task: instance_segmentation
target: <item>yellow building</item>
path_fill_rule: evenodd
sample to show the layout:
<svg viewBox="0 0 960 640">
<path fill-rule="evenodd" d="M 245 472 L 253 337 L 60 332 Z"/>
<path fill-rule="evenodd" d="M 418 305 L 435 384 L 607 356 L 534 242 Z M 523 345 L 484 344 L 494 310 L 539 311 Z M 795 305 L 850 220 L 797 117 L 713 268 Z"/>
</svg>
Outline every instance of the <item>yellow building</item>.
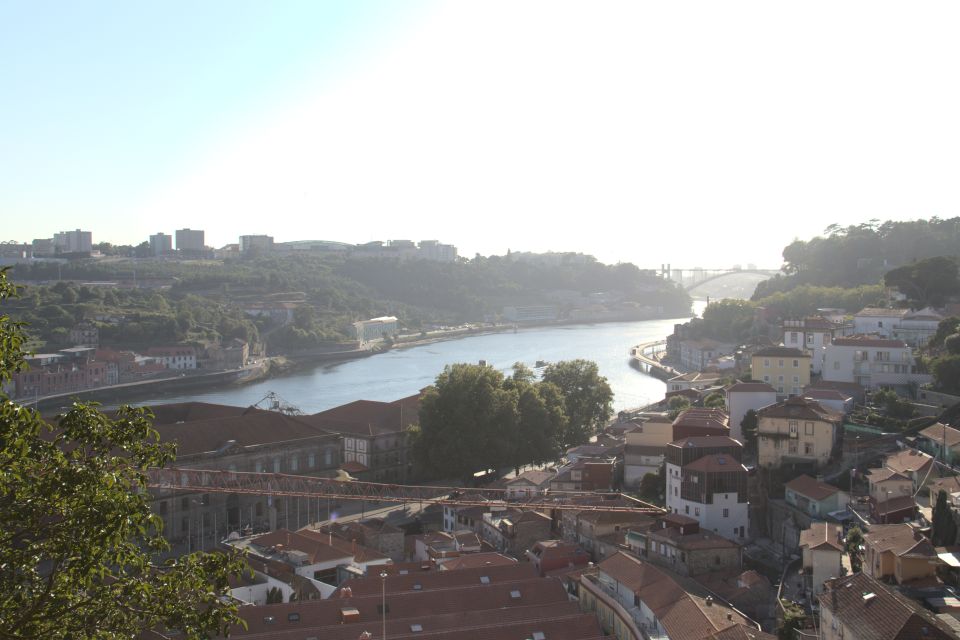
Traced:
<svg viewBox="0 0 960 640">
<path fill-rule="evenodd" d="M 825 409 L 815 401 L 795 396 L 758 411 L 758 460 L 760 465 L 766 467 L 778 467 L 785 463 L 814 463 L 818 467 L 827 463 L 838 443 L 842 417 Z"/>
<path fill-rule="evenodd" d="M 766 382 L 775 388 L 779 398 L 801 394 L 804 387 L 810 384 L 810 379 L 812 356 L 796 348 L 776 346 L 764 348 L 754 353 L 752 357 L 752 363 L 751 376 L 753 380 Z"/>
<path fill-rule="evenodd" d="M 892 578 L 898 584 L 936 575 L 936 566 L 940 563 L 936 550 L 924 536 L 908 524 L 890 524 L 886 525 L 871 525 L 869 532 L 864 534 L 863 573 L 879 580 Z"/>
</svg>

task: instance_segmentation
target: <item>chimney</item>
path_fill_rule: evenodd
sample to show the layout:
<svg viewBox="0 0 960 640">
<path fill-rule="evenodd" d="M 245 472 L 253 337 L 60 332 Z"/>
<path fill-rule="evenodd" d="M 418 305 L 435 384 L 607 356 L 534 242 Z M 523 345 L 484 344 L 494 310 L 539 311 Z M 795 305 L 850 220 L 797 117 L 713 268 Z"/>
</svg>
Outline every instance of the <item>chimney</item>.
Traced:
<svg viewBox="0 0 960 640">
<path fill-rule="evenodd" d="M 712 596 L 707 596 L 705 600 L 706 606 L 708 606 L 709 607 L 713 605 L 713 600 Z"/>
</svg>

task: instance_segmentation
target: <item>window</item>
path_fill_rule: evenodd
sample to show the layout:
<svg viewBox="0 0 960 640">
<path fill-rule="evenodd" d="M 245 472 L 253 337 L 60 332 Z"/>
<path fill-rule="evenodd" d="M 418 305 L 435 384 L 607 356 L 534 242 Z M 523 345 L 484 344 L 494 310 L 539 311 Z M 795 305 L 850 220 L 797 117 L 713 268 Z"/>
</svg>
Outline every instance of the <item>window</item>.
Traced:
<svg viewBox="0 0 960 640">
<path fill-rule="evenodd" d="M 295 472 L 298 471 L 299 467 L 299 459 L 297 456 L 293 456 L 290 461 L 290 467 L 291 471 Z"/>
<path fill-rule="evenodd" d="M 779 375 L 778 378 L 778 382 L 782 383 L 784 381 L 784 377 L 783 375 Z"/>
<path fill-rule="evenodd" d="M 311 452 L 308 456 L 307 464 L 309 469 L 314 469 L 316 466 L 316 454 Z"/>
<path fill-rule="evenodd" d="M 695 516 L 697 516 L 697 518 L 700 514 L 700 509 L 699 507 L 695 507 Z"/>
<path fill-rule="evenodd" d="M 789 432 L 791 437 L 796 437 L 798 433 L 798 421 L 792 420 L 788 422 L 789 428 Z"/>
<path fill-rule="evenodd" d="M 263 462 L 259 460 L 258 459 L 255 463 L 255 472 L 260 474 L 263 470 Z"/>
<path fill-rule="evenodd" d="M 764 359 L 764 367 L 769 367 L 770 365 L 770 360 L 768 359 Z"/>
<path fill-rule="evenodd" d="M 813 455 L 814 451 L 813 444 L 811 443 L 805 443 L 804 449 L 805 451 L 805 455 Z"/>
<path fill-rule="evenodd" d="M 778 359 L 778 366 L 779 368 L 783 368 L 784 364 L 784 360 L 780 359 L 779 361 Z"/>
<path fill-rule="evenodd" d="M 793 366 L 794 368 L 798 368 L 799 366 L 799 360 L 795 359 L 793 361 Z"/>
<path fill-rule="evenodd" d="M 770 380 L 769 375 L 765 375 L 763 376 L 764 382 L 769 382 Z"/>
<path fill-rule="evenodd" d="M 729 516 L 729 510 L 728 508 L 724 508 L 723 511 L 723 516 L 721 517 L 728 518 Z"/>
<path fill-rule="evenodd" d="M 689 514 L 689 505 L 686 505 L 685 508 L 685 512 L 688 516 Z"/>
<path fill-rule="evenodd" d="M 794 384 L 798 384 L 799 382 L 799 376 L 793 376 L 793 380 Z"/>
<path fill-rule="evenodd" d="M 273 459 L 273 469 L 274 473 L 279 473 L 281 469 L 281 461 L 279 457 L 277 457 Z"/>
<path fill-rule="evenodd" d="M 812 422 L 805 422 L 805 435 L 814 435 L 814 423 Z"/>
<path fill-rule="evenodd" d="M 834 361 L 833 364 L 833 369 L 835 370 L 839 370 L 840 366 L 840 362 L 838 361 Z"/>
<path fill-rule="evenodd" d="M 793 342 L 797 342 L 798 338 L 798 332 L 791 332 L 791 341 Z"/>
</svg>

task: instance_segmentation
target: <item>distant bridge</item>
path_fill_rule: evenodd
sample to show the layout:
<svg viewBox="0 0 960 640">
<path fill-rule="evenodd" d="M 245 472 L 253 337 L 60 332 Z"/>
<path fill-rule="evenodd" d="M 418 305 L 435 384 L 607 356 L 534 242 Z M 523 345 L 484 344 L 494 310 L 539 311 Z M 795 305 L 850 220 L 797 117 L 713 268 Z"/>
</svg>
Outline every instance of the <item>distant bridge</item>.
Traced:
<svg viewBox="0 0 960 640">
<path fill-rule="evenodd" d="M 704 277 L 689 284 L 685 284 L 681 283 L 684 288 L 688 292 L 706 283 L 722 278 L 740 274 L 752 274 L 763 275 L 769 278 L 781 272 L 778 270 L 754 269 L 731 269 L 719 272 L 712 272 Z"/>
</svg>

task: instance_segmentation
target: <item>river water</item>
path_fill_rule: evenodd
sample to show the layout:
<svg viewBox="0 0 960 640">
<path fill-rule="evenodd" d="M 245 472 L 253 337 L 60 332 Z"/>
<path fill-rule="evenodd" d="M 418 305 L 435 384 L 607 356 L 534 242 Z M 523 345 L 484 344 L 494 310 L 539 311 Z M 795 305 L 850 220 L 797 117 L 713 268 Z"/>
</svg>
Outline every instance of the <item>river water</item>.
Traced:
<svg viewBox="0 0 960 640">
<path fill-rule="evenodd" d="M 507 373 L 514 362 L 521 362 L 532 368 L 538 360 L 552 362 L 582 358 L 597 362 L 601 375 L 606 377 L 614 393 L 614 406 L 616 410 L 641 406 L 662 398 L 665 391 L 664 383 L 631 367 L 629 351 L 632 346 L 645 342 L 662 339 L 672 331 L 674 324 L 688 318 L 531 328 L 514 332 L 474 336 L 393 351 L 357 360 L 320 366 L 247 385 L 174 396 L 151 397 L 140 402 L 156 404 L 190 401 L 199 401 L 240 406 L 255 404 L 272 391 L 289 403 L 307 413 L 314 413 L 360 399 L 390 401 L 413 394 L 432 383 L 447 364 L 485 362 Z M 693 307 L 699 312 L 704 304 L 695 302 Z"/>
</svg>

